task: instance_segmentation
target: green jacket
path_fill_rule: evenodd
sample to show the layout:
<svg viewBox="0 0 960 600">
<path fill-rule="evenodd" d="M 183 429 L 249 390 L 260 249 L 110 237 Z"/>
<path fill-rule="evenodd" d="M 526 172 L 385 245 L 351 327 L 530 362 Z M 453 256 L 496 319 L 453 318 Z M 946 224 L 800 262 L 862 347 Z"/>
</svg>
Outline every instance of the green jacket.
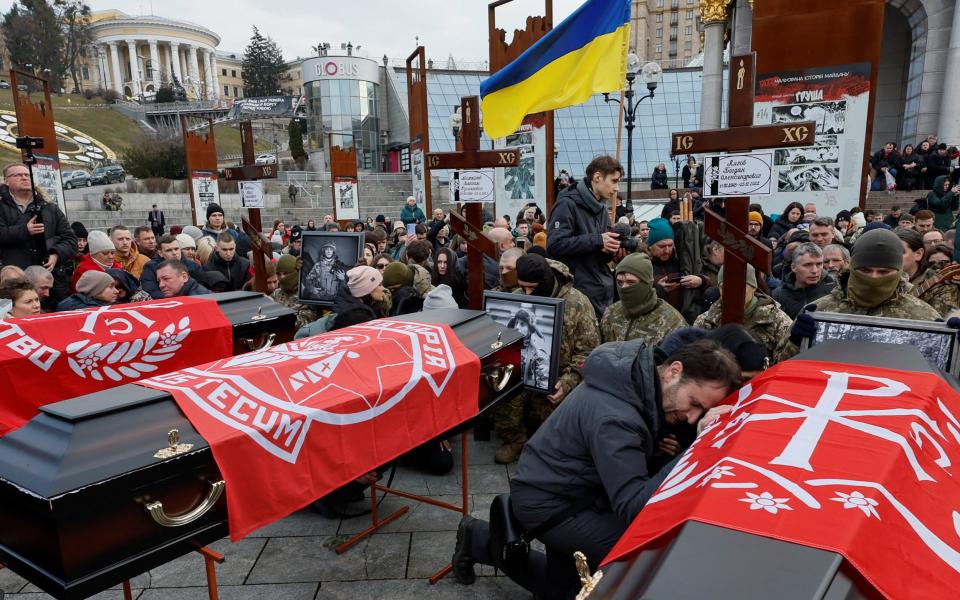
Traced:
<svg viewBox="0 0 960 600">
<path fill-rule="evenodd" d="M 600 330 L 602 343 L 618 341 L 619 342 L 641 338 L 649 345 L 653 346 L 658 345 L 671 331 L 687 326 L 687 322 L 678 311 L 662 299 L 658 299 L 656 307 L 649 312 L 634 319 L 627 318 L 623 310 L 622 301 L 618 301 L 606 309 L 601 321 Z"/>
<path fill-rule="evenodd" d="M 793 322 L 787 314 L 782 311 L 777 303 L 771 298 L 757 291 L 755 297 L 758 302 L 752 313 L 746 317 L 743 325 L 758 337 L 766 346 L 771 365 L 789 359 L 797 352 L 797 348 L 789 342 L 790 332 Z M 717 329 L 721 326 L 722 306 L 722 300 L 718 300 L 704 313 L 697 318 L 693 325 L 705 329 Z"/>
<path fill-rule="evenodd" d="M 827 296 L 816 301 L 817 310 L 838 313 L 932 321 L 940 318 L 940 314 L 928 304 L 909 293 L 904 281 L 900 283 L 894 296 L 878 306 L 871 308 L 863 307 L 854 303 L 847 295 L 847 286 L 849 278 L 849 272 L 841 275 L 839 285 Z"/>
<path fill-rule="evenodd" d="M 949 178 L 946 176 L 939 176 L 934 181 L 932 190 L 928 193 L 927 198 L 928 207 L 935 215 L 934 226 L 938 229 L 945 232 L 953 226 L 956 212 L 960 206 L 960 198 L 952 191 L 943 191 L 944 182 Z"/>
</svg>

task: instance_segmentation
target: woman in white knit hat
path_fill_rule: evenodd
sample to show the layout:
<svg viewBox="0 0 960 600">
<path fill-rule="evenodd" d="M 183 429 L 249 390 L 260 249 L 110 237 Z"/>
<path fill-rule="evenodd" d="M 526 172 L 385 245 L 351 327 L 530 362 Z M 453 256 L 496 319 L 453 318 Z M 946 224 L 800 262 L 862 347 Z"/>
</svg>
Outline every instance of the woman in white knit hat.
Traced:
<svg viewBox="0 0 960 600">
<path fill-rule="evenodd" d="M 59 303 L 57 307 L 57 311 L 76 310 L 91 307 L 98 307 L 111 305 L 117 302 L 120 294 L 113 276 L 103 271 L 88 270 L 81 275 L 76 284 L 76 292 Z"/>
</svg>

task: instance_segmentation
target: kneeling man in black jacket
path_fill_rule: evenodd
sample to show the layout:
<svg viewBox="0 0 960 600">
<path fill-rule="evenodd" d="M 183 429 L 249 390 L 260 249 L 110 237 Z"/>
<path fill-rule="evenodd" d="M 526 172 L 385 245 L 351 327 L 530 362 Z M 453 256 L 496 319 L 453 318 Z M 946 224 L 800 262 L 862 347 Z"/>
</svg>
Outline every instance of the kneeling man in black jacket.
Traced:
<svg viewBox="0 0 960 600">
<path fill-rule="evenodd" d="M 573 598 L 580 589 L 572 554 L 579 550 L 587 556 L 591 569 L 596 569 L 676 463 L 672 461 L 657 471 L 655 455 L 670 426 L 711 422 L 730 407 L 713 408 L 741 383 L 741 370 L 733 354 L 711 341 L 702 340 L 682 347 L 665 360 L 662 352 L 638 340 L 600 345 L 585 361 L 583 382 L 563 401 L 526 444 L 511 482 L 510 507 L 523 529 L 544 542 L 548 553 L 530 552 L 523 572 L 506 574 L 537 596 L 548 598 Z M 489 524 L 466 516 L 461 523 L 452 564 L 456 578 L 463 584 L 474 583 L 474 563 L 491 564 L 501 549 L 490 547 Z"/>
</svg>

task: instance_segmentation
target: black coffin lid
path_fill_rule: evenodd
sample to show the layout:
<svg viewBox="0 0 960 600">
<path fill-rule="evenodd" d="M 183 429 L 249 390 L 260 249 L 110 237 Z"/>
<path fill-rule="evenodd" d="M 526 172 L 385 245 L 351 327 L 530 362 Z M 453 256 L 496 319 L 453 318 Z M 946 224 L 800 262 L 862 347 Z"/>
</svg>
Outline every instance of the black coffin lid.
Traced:
<svg viewBox="0 0 960 600">
<path fill-rule="evenodd" d="M 258 313 L 259 307 L 262 318 L 257 320 L 264 323 L 276 321 L 284 321 L 291 316 L 296 320 L 293 311 L 285 306 L 258 292 L 246 291 L 235 291 L 206 295 L 201 297 L 215 300 L 226 317 L 236 326 L 251 322 Z"/>
<path fill-rule="evenodd" d="M 588 599 L 681 598 L 699 598 L 734 599 L 775 597 L 779 600 L 813 600 L 822 598 L 852 600 L 883 597 L 842 556 L 836 553 L 688 520 L 675 530 L 631 556 L 602 568 L 604 575 Z M 956 378 L 933 368 L 916 347 L 872 342 L 829 340 L 808 349 L 790 360 L 812 360 L 935 374 L 960 391 Z"/>
<path fill-rule="evenodd" d="M 192 452 L 201 451 L 209 446 L 191 425 L 168 393 L 130 384 L 41 407 L 41 414 L 19 429 L 0 439 L 0 478 L 43 498 L 48 499 L 159 463 L 153 454 L 167 445 L 167 433 L 172 427 L 179 430 L 182 443 L 194 444 Z"/>
</svg>

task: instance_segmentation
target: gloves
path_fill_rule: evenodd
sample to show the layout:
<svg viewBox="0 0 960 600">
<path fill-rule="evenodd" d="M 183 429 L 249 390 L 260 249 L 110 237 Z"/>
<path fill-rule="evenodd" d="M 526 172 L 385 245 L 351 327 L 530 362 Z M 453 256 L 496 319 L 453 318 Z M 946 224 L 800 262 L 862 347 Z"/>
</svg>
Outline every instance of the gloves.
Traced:
<svg viewBox="0 0 960 600">
<path fill-rule="evenodd" d="M 806 307 L 799 315 L 791 328 L 789 341 L 799 347 L 804 338 L 813 339 L 817 333 L 816 320 L 808 313 L 816 310 L 816 306 L 811 304 Z"/>
</svg>

